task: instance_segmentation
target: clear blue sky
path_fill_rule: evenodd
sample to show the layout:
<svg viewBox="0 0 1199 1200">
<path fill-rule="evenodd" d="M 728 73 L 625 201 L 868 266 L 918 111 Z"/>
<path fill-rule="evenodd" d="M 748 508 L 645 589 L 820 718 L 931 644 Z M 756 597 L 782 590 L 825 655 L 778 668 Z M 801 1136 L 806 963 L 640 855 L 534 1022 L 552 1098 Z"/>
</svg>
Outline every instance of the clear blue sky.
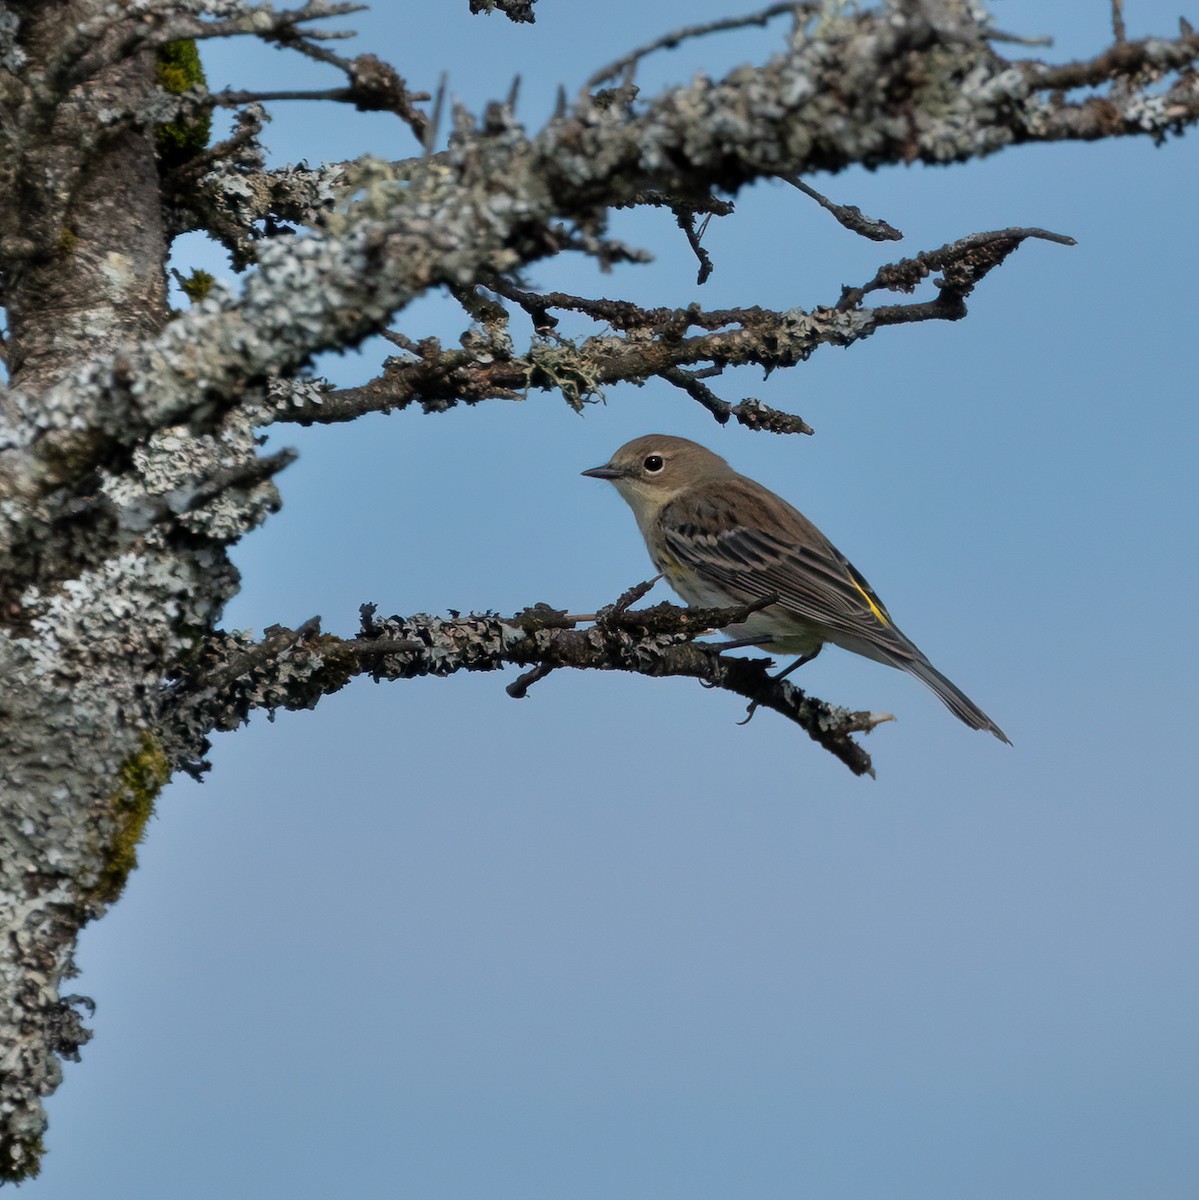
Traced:
<svg viewBox="0 0 1199 1200">
<path fill-rule="evenodd" d="M 868 740 L 880 777 L 859 780 L 770 712 L 739 729 L 740 703 L 690 682 L 557 673 L 513 703 L 500 674 L 347 689 L 318 708 L 218 739 L 210 781 L 167 790 L 124 899 L 83 941 L 76 989 L 96 998 L 95 1037 L 55 1098 L 44 1177 L 25 1189 L 36 1200 L 324 1197 L 521 1200 L 1192 1200 L 1199 1178 L 1199 1090 L 1195 742 L 1196 449 L 1195 358 L 1199 133 L 1156 150 L 1148 141 L 1022 149 L 968 167 L 852 172 L 813 184 L 903 229 L 898 248 L 865 244 L 789 187 L 755 187 L 707 235 L 717 273 L 697 290 L 691 255 L 666 214 L 621 215 L 615 227 L 658 254 L 657 263 L 600 277 L 584 262 L 539 265 L 535 283 L 669 304 L 816 306 L 886 261 L 982 229 L 1036 224 L 1076 236 L 1077 248 L 1029 243 L 979 288 L 964 322 L 893 331 L 770 378 L 730 373 L 720 390 L 799 411 L 818 431 L 803 441 L 722 428 L 666 385 L 617 388 L 580 418 L 548 394 L 430 417 L 415 412 L 272 437 L 303 455 L 282 479 L 285 509 L 236 552 L 246 582 L 228 623 L 257 629 L 321 614 L 330 629 L 352 632 L 362 601 L 392 612 L 519 608 L 538 601 L 589 612 L 650 572 L 630 514 L 611 488 L 578 475 L 633 435 L 657 430 L 697 438 L 790 498 L 849 554 L 925 652 L 1005 727 L 1013 748 L 964 728 L 912 678 L 830 649 L 799 680 L 822 698 L 897 714 Z M 729 0 L 541 1 L 533 28 L 467 14 L 467 0 L 380 4 L 349 22 L 415 86 L 434 87 L 444 66 L 452 93 L 476 110 L 522 73 L 521 115 L 534 127 L 599 64 L 669 28 L 738 10 Z M 278 106 L 268 137 L 275 162 L 411 152 L 399 122 L 313 105 Z M 1004 29 L 1057 36 L 1056 57 L 1094 53 L 1108 38 L 1106 2 L 996 5 Z M 639 77 L 646 90 L 770 54 L 784 30 L 778 25 L 658 55 Z M 249 43 L 206 47 L 214 85 L 332 85 L 311 63 Z M 457 337 L 453 306 L 429 300 L 396 321 L 411 336 Z M 1175 33 L 1177 7 L 1162 0 L 1127 0 L 1130 33 Z M 374 346 L 323 365 L 339 384 L 369 379 L 382 353 Z M 189 239 L 179 266 L 220 263 Z"/>
</svg>

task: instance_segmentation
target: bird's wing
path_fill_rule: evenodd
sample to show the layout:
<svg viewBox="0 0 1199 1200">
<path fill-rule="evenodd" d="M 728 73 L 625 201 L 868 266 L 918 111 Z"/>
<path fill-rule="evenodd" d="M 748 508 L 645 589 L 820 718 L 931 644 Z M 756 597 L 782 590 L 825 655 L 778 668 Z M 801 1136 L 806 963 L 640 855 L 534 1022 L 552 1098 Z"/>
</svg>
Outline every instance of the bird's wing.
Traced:
<svg viewBox="0 0 1199 1200">
<path fill-rule="evenodd" d="M 719 585 L 731 595 L 747 601 L 777 595 L 779 605 L 815 627 L 826 639 L 856 652 L 907 671 L 923 681 L 968 726 L 989 731 L 1005 743 L 1009 740 L 1000 728 L 952 682 L 933 667 L 925 655 L 895 625 L 886 609 L 860 573 L 804 516 L 751 480 L 738 476 L 666 505 L 659 517 L 659 531 L 668 552 L 683 567 Z"/>
<path fill-rule="evenodd" d="M 685 567 L 724 586 L 730 593 L 752 600 L 777 595 L 781 606 L 816 626 L 867 643 L 904 661 L 920 653 L 895 626 L 891 616 L 866 580 L 813 524 L 764 488 L 744 478 L 720 480 L 720 486 L 666 506 L 659 519 L 659 531 L 670 554 Z"/>
</svg>

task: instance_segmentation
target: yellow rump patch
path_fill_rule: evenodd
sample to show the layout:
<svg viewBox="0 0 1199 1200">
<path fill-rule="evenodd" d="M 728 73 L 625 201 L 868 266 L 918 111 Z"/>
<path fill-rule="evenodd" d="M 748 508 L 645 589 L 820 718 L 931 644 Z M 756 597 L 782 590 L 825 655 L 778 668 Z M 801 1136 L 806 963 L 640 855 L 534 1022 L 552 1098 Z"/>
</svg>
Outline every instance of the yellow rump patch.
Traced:
<svg viewBox="0 0 1199 1200">
<path fill-rule="evenodd" d="M 892 626 L 888 616 L 882 609 L 866 588 L 865 589 L 851 573 L 850 580 L 866 602 L 873 614 L 880 623 L 889 628 Z"/>
</svg>

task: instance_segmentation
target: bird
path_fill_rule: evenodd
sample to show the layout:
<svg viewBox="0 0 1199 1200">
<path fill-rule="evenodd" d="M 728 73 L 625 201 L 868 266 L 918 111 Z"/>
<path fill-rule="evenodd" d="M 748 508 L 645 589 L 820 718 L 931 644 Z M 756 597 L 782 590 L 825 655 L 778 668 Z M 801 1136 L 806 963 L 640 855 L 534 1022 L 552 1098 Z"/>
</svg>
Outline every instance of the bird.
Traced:
<svg viewBox="0 0 1199 1200">
<path fill-rule="evenodd" d="M 723 457 L 688 439 L 667 435 L 645 435 L 621 445 L 606 464 L 582 471 L 582 475 L 611 482 L 632 510 L 654 566 L 689 606 L 730 607 L 774 598 L 771 603 L 720 632 L 799 657 L 775 678 L 780 678 L 813 659 L 827 642 L 913 675 L 929 687 L 957 718 L 973 729 L 984 730 L 1010 745 L 1007 735 L 926 657 L 898 627 L 866 579 L 814 524 L 773 491 L 734 470 Z"/>
</svg>

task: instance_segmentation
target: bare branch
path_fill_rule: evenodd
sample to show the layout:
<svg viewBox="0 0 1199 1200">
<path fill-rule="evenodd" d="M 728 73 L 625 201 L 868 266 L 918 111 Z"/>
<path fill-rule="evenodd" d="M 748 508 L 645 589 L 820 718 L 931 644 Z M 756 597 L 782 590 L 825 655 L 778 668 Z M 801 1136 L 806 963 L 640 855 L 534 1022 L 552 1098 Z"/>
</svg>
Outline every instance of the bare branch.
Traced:
<svg viewBox="0 0 1199 1200">
<path fill-rule="evenodd" d="M 239 107 L 246 104 L 286 100 L 330 101 L 351 104 L 359 111 L 384 111 L 394 113 L 408 124 L 422 144 L 428 128 L 428 118 L 413 105 L 430 100 L 428 93 L 409 91 L 405 82 L 394 69 L 370 53 L 346 60 L 326 53 L 321 58 L 342 70 L 350 81 L 346 88 L 307 91 L 287 90 L 260 92 L 224 90 L 199 101 L 201 106 Z"/>
<path fill-rule="evenodd" d="M 811 435 L 814 431 L 801 417 L 771 409 L 754 399 L 747 399 L 739 405 L 733 405 L 717 396 L 701 379 L 699 373 L 686 371 L 680 368 L 670 368 L 659 373 L 662 379 L 683 391 L 697 401 L 713 415 L 719 423 L 724 424 L 734 417 L 742 424 L 752 428 L 765 429 L 777 433 L 799 433 Z"/>
<path fill-rule="evenodd" d="M 785 181 L 819 203 L 824 208 L 831 213 L 842 226 L 873 241 L 901 240 L 903 236 L 902 232 L 896 229 L 883 219 L 865 216 L 857 206 L 836 204 L 798 178 L 791 176 L 781 176 Z"/>
<path fill-rule="evenodd" d="M 1048 35 L 1034 36 L 1025 36 L 991 29 L 986 31 L 985 36 L 988 41 L 1032 47 L 1051 47 L 1054 43 L 1053 37 Z"/>
<path fill-rule="evenodd" d="M 707 226 L 707 217 L 697 231 L 695 224 L 695 213 L 685 210 L 676 210 L 676 219 L 699 263 L 699 268 L 696 281 L 697 286 L 702 286 L 710 276 L 714 268 L 711 257 L 700 243 Z"/>
<path fill-rule="evenodd" d="M 583 86 L 583 92 L 590 92 L 604 83 L 623 75 L 627 82 L 631 81 L 631 71 L 641 59 L 660 50 L 674 49 L 684 41 L 712 34 L 750 26 L 763 26 L 776 16 L 788 13 L 796 14 L 817 9 L 819 4 L 791 1 L 783 3 L 777 3 L 756 12 L 738 17 L 724 18 L 675 30 L 623 56 L 592 74 Z"/>
<path fill-rule="evenodd" d="M 866 295 L 881 289 L 911 292 L 934 271 L 942 273 L 939 296 L 934 305 L 953 308 L 958 316 L 964 315 L 965 309 L 961 303 L 977 283 L 1025 240 L 1033 238 L 1070 246 L 1077 244 L 1072 237 L 1036 228 L 1014 228 L 971 235 L 933 251 L 925 252 L 882 268 L 870 282 L 859 288 L 845 288 L 837 307 L 842 311 L 856 310 Z M 927 313 L 919 306 L 895 306 L 887 311 L 886 324 L 927 319 L 935 309 Z"/>
</svg>

